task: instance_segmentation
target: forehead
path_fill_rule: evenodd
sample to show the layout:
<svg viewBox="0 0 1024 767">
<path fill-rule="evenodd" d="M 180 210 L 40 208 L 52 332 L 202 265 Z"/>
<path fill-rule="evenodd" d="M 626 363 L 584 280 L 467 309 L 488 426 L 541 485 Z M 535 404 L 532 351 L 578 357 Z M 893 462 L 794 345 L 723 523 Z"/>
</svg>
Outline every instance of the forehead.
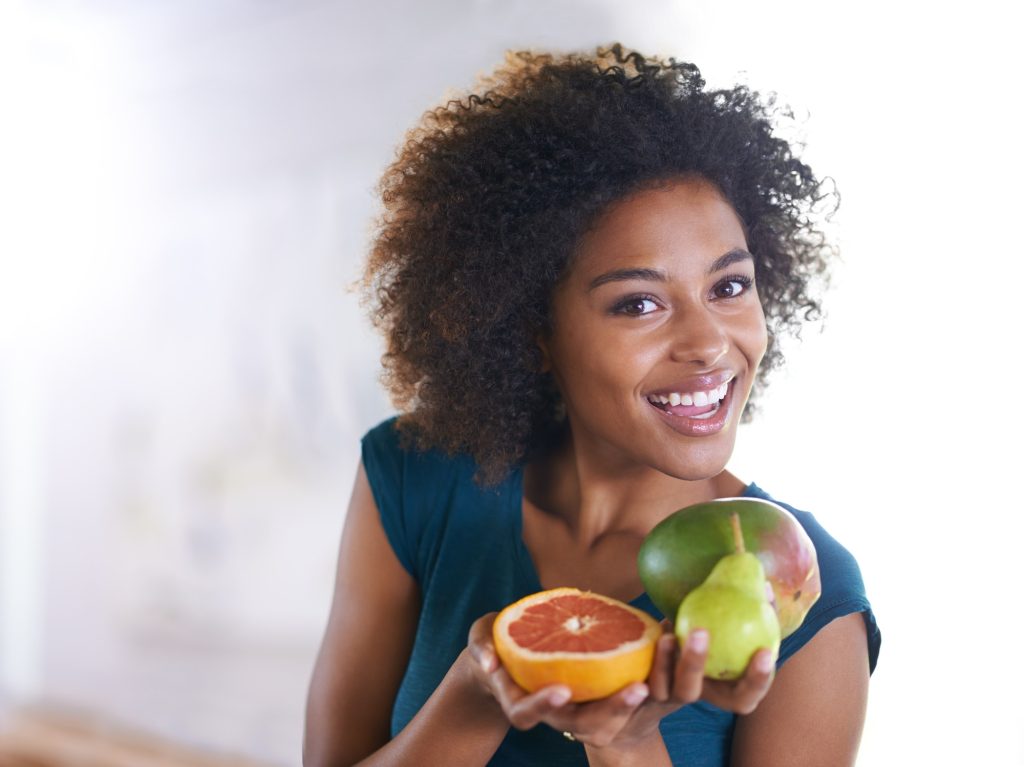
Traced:
<svg viewBox="0 0 1024 767">
<path fill-rule="evenodd" d="M 715 185 L 701 178 L 689 178 L 637 192 L 612 205 L 581 240 L 572 271 L 584 275 L 627 261 L 648 266 L 651 261 L 683 261 L 700 265 L 736 248 L 746 249 L 747 245 L 743 225 L 735 211 Z"/>
</svg>

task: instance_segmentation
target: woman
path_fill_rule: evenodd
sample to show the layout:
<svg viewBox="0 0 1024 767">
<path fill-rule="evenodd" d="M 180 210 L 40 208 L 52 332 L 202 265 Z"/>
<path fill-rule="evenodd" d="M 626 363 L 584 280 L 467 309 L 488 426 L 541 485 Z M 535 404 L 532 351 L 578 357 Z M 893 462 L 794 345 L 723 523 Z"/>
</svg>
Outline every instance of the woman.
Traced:
<svg viewBox="0 0 1024 767">
<path fill-rule="evenodd" d="M 707 634 L 695 631 L 682 648 L 669 632 L 660 639 L 651 676 L 604 700 L 574 705 L 559 684 L 529 695 L 510 681 L 489 639 L 495 611 L 528 593 L 566 584 L 617 597 L 661 617 L 644 593 L 635 568 L 639 544 L 655 524 L 680 507 L 721 497 L 768 495 L 725 470 L 749 395 L 780 360 L 775 338 L 819 310 L 809 284 L 825 271 L 828 249 L 806 214 L 823 196 L 814 176 L 772 132 L 769 108 L 745 88 L 708 92 L 695 66 L 651 59 L 617 46 L 593 55 L 553 56 L 518 53 L 475 94 L 429 113 L 381 182 L 386 211 L 366 271 L 376 321 L 388 340 L 385 380 L 403 415 L 368 432 L 341 543 L 334 604 L 310 689 L 305 748 L 306 765 L 376 764 L 839 765 L 854 762 L 879 638 L 854 559 L 806 513 L 793 510 L 817 546 L 824 592 L 801 628 L 784 642 L 776 667 L 762 650 L 737 683 L 704 680 Z"/>
</svg>

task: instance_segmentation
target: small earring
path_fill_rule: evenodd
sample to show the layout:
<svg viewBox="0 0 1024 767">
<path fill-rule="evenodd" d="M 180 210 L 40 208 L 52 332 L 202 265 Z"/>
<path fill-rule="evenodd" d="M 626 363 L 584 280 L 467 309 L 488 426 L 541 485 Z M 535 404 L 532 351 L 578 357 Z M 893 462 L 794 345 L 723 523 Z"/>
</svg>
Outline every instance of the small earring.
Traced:
<svg viewBox="0 0 1024 767">
<path fill-rule="evenodd" d="M 556 422 L 564 422 L 567 416 L 567 409 L 564 400 L 560 400 L 555 406 L 554 415 Z"/>
</svg>

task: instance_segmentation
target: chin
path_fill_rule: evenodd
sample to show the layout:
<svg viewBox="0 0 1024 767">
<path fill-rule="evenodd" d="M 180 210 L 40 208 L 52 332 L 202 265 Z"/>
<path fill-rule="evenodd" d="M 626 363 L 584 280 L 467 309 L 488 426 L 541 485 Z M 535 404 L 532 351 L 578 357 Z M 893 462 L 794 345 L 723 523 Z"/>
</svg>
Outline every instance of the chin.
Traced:
<svg viewBox="0 0 1024 767">
<path fill-rule="evenodd" d="M 700 481 L 709 479 L 719 475 L 724 471 L 733 453 L 734 440 L 730 439 L 727 444 L 693 446 L 689 448 L 677 448 L 669 453 L 670 459 L 666 460 L 662 455 L 651 466 L 665 474 L 686 481 Z"/>
<path fill-rule="evenodd" d="M 674 466 L 663 467 L 658 465 L 653 467 L 666 474 L 680 480 L 694 482 L 707 480 L 717 476 L 725 470 L 726 462 L 717 462 L 717 463 L 695 466 L 692 464 L 684 467 Z"/>
</svg>

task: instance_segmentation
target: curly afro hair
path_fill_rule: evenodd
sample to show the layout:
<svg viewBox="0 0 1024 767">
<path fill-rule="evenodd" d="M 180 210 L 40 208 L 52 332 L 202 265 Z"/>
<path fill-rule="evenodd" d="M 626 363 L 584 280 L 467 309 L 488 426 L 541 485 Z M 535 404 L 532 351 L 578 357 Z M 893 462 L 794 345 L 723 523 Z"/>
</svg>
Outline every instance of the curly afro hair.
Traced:
<svg viewBox="0 0 1024 767">
<path fill-rule="evenodd" d="M 497 483 L 513 466 L 547 444 L 561 427 L 560 398 L 550 374 L 542 372 L 537 337 L 551 330 L 550 301 L 555 284 L 570 266 L 576 244 L 601 212 L 630 193 L 684 175 L 698 175 L 716 184 L 745 225 L 760 297 L 769 327 L 769 345 L 757 382 L 782 361 L 776 337 L 821 314 L 811 286 L 825 274 L 831 250 L 810 217 L 818 201 L 831 199 L 808 166 L 794 157 L 790 144 L 773 134 L 774 103 L 743 87 L 708 91 L 698 69 L 692 64 L 643 56 L 617 45 L 588 54 L 510 53 L 503 67 L 478 83 L 478 91 L 430 111 L 411 132 L 379 185 L 384 207 L 363 277 L 374 323 L 386 337 L 383 380 L 400 412 L 399 429 L 419 447 L 469 453 L 478 464 L 478 482 Z"/>
</svg>

